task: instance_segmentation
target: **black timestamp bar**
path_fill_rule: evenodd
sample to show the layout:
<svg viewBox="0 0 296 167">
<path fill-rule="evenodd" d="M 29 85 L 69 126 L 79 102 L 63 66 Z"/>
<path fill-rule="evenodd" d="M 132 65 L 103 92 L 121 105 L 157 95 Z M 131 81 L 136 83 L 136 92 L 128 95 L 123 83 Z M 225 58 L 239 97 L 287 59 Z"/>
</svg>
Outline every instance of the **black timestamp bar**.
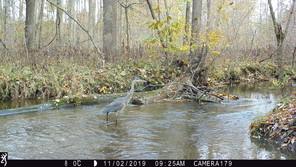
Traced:
<svg viewBox="0 0 296 167">
<path fill-rule="evenodd" d="M 186 167 L 239 167 L 243 166 L 260 167 L 264 166 L 273 167 L 283 166 L 288 167 L 295 167 L 296 160 L 101 160 L 80 159 L 74 160 L 75 159 L 59 160 L 16 160 L 6 159 L 2 155 L 0 167 L 21 167 L 26 166 L 35 167 L 44 166 L 67 167 Z"/>
</svg>

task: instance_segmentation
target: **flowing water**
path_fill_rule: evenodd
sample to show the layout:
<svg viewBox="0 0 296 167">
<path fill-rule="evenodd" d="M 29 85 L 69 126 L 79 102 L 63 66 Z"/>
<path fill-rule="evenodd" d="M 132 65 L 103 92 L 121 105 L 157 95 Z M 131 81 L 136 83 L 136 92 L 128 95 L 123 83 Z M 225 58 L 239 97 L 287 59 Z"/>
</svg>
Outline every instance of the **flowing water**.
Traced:
<svg viewBox="0 0 296 167">
<path fill-rule="evenodd" d="M 31 106 L 46 102 L 45 100 L 33 99 L 29 99 L 31 100 L 21 100 L 5 101 L 0 101 L 0 110 L 8 109 L 17 108 Z"/>
<path fill-rule="evenodd" d="M 225 100 L 220 104 L 208 103 L 201 105 L 193 102 L 183 103 L 172 103 L 152 104 L 141 106 L 128 106 L 123 113 L 119 115 L 118 123 L 115 125 L 115 116 L 110 114 L 109 118 L 110 122 L 106 124 L 105 115 L 101 115 L 102 110 L 109 103 L 94 105 L 74 107 L 69 107 L 62 109 L 0 117 L 0 151 L 4 151 L 9 153 L 9 158 L 22 159 L 132 159 L 209 159 L 207 158 L 226 159 L 296 159 L 296 154 L 286 152 L 271 145 L 255 140 L 253 142 L 249 136 L 249 126 L 252 120 L 258 116 L 262 115 L 274 108 L 277 102 L 281 97 L 280 93 L 270 92 L 267 86 L 255 86 L 230 88 L 225 91 L 238 95 L 240 100 Z"/>
</svg>

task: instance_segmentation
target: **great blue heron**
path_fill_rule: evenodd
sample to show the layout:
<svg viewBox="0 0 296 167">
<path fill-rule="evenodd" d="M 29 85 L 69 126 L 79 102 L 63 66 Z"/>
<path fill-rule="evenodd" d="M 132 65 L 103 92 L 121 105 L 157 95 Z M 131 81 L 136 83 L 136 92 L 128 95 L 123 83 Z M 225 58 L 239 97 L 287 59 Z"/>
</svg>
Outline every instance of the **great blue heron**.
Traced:
<svg viewBox="0 0 296 167">
<path fill-rule="evenodd" d="M 134 91 L 134 84 L 137 82 L 147 82 L 144 80 L 142 80 L 138 78 L 137 78 L 132 81 L 131 88 L 128 94 L 124 97 L 123 97 L 116 99 L 109 104 L 103 111 L 103 114 L 107 114 L 107 122 L 108 120 L 108 114 L 111 113 L 116 113 L 116 124 L 117 122 L 117 117 L 119 112 L 123 111 L 126 106 L 130 101 L 133 95 Z"/>
</svg>

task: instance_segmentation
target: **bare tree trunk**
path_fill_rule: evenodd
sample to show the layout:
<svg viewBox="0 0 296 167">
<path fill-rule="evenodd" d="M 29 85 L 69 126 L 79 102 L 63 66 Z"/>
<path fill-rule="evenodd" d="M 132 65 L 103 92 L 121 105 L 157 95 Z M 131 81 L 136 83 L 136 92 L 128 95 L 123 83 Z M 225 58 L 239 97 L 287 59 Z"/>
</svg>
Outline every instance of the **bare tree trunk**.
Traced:
<svg viewBox="0 0 296 167">
<path fill-rule="evenodd" d="M 126 25 L 126 35 L 127 41 L 126 48 L 129 52 L 130 46 L 130 41 L 129 26 L 128 12 L 128 8 L 124 8 L 125 13 Z"/>
<path fill-rule="evenodd" d="M 206 30 L 206 43 L 202 49 L 201 58 L 200 64 L 203 65 L 205 61 L 206 57 L 208 54 L 209 44 L 208 46 L 209 40 L 209 33 L 211 29 L 211 24 L 210 26 L 211 20 L 211 1 L 207 1 L 207 15 Z"/>
<path fill-rule="evenodd" d="M 42 27 L 43 23 L 43 16 L 44 4 L 44 0 L 41 0 L 41 4 L 39 13 L 38 18 L 38 27 L 37 32 L 38 30 L 37 39 L 37 46 L 38 44 L 37 48 L 40 49 L 41 47 L 42 30 L 43 26 Z"/>
<path fill-rule="evenodd" d="M 123 24 L 123 19 L 122 19 L 124 16 L 122 7 L 121 9 L 120 6 L 118 2 L 118 0 L 116 4 L 117 6 L 117 30 L 118 34 L 117 32 L 117 39 L 118 43 L 117 41 L 118 54 L 121 50 L 121 46 L 123 46 L 122 44 L 123 34 L 126 34 L 122 31 L 124 30 L 123 27 L 122 22 Z"/>
<path fill-rule="evenodd" d="M 94 37 L 94 33 L 95 19 L 95 15 L 96 7 L 95 0 L 89 0 L 89 11 L 88 26 L 88 30 L 91 36 Z"/>
<path fill-rule="evenodd" d="M 190 55 L 191 59 L 193 62 L 193 64 L 200 64 L 200 63 L 202 60 L 202 54 L 197 50 L 199 50 L 199 46 L 198 45 L 200 40 L 199 39 L 199 35 L 201 27 L 201 20 L 202 4 L 202 0 L 193 0 L 192 13 L 192 27 L 191 31 L 192 31 L 191 35 L 190 50 Z"/>
<path fill-rule="evenodd" d="M 12 20 L 15 21 L 16 20 L 16 16 L 15 13 L 16 15 L 15 8 L 15 4 L 14 0 L 10 0 L 10 4 L 12 12 L 11 11 L 12 15 Z"/>
<path fill-rule="evenodd" d="M 99 17 L 98 24 L 99 24 L 103 22 L 103 0 L 100 0 L 99 3 L 99 16 L 98 19 Z M 99 28 L 98 31 L 98 35 L 99 33 L 101 37 L 102 35 L 102 29 Z"/>
<path fill-rule="evenodd" d="M 19 5 L 19 20 L 22 20 L 23 16 L 23 0 L 20 0 Z"/>
<path fill-rule="evenodd" d="M 171 30 L 170 27 L 170 20 L 173 18 L 170 17 L 167 3 L 167 0 L 164 0 L 164 2 L 166 13 L 167 26 L 168 36 L 169 42 L 172 42 Z"/>
<path fill-rule="evenodd" d="M 118 46 L 117 40 L 118 36 L 117 29 L 117 4 L 116 0 L 103 0 L 103 21 L 104 25 L 103 30 L 103 52 L 105 55 L 106 61 L 109 61 L 116 56 L 117 56 L 118 50 L 117 46 Z"/>
<path fill-rule="evenodd" d="M 29 53 L 33 50 L 34 46 L 35 22 L 35 14 L 34 16 L 35 8 L 35 0 L 26 0 L 26 13 L 25 30 L 25 36 L 27 49 Z"/>
<path fill-rule="evenodd" d="M 157 12 L 159 22 L 160 20 L 161 22 L 161 17 L 160 4 L 160 0 L 157 0 L 157 3 L 158 7 L 157 5 L 158 10 L 156 10 Z M 150 1 L 151 5 L 152 7 L 152 3 Z"/>
<path fill-rule="evenodd" d="M 69 31 L 70 37 L 70 45 L 74 43 L 76 40 L 75 41 L 76 29 L 76 25 L 73 19 L 69 18 L 70 28 L 70 33 Z M 68 3 L 68 9 L 69 13 L 73 16 L 74 19 L 76 19 L 76 10 L 75 6 L 76 6 L 75 0 L 69 0 Z"/>
<path fill-rule="evenodd" d="M 183 45 L 187 45 L 188 43 L 189 36 L 190 30 L 189 32 L 190 28 L 190 15 L 191 1 L 187 0 L 186 5 L 185 21 L 185 33 L 183 39 Z"/>
<path fill-rule="evenodd" d="M 224 5 L 225 1 L 226 0 L 217 0 L 218 2 L 217 1 L 218 6 L 217 11 L 217 16 L 215 22 L 215 27 L 219 27 L 220 26 L 221 14 L 221 10 Z"/>
<path fill-rule="evenodd" d="M 83 9 L 87 10 L 85 9 L 87 9 L 87 4 L 86 6 L 87 2 L 88 1 L 92 1 L 90 0 L 84 0 L 84 5 Z"/>
<path fill-rule="evenodd" d="M 207 1 L 207 21 L 206 26 L 207 30 L 210 30 L 211 28 L 211 24 L 210 26 L 211 20 L 211 1 Z"/>
<path fill-rule="evenodd" d="M 6 43 L 7 33 L 7 27 L 9 15 L 9 2 L 8 0 L 4 0 L 4 13 L 3 18 L 4 16 L 3 21 L 4 22 L 3 29 L 3 33 L 4 31 L 3 38 L 3 42 Z"/>
<path fill-rule="evenodd" d="M 296 55 L 296 47 L 294 47 L 294 51 L 292 57 L 292 68 L 294 68 L 294 64 Z"/>
<path fill-rule="evenodd" d="M 283 0 L 277 0 L 277 12 L 278 10 L 277 14 L 278 22 L 281 22 L 282 18 L 282 6 L 281 1 Z"/>
<path fill-rule="evenodd" d="M 62 28 L 62 24 L 63 16 L 62 11 L 58 8 L 57 7 L 56 22 L 56 41 L 57 41 L 56 45 L 59 46 L 61 45 L 61 40 Z M 62 3 L 61 0 L 57 0 L 57 5 L 62 7 Z"/>
<path fill-rule="evenodd" d="M 72 33 L 73 32 L 72 25 L 73 20 L 68 17 L 67 21 L 68 23 L 68 30 L 67 35 L 68 33 L 69 37 L 67 40 L 68 46 L 69 44 L 71 48 L 72 47 L 71 43 L 73 42 Z M 66 0 L 66 9 L 68 13 L 74 16 L 72 11 L 73 1 L 75 0 Z"/>
<path fill-rule="evenodd" d="M 277 40 L 277 44 L 276 57 L 278 69 L 278 73 L 279 73 L 278 79 L 281 80 L 284 78 L 283 59 L 283 53 L 284 45 L 283 47 L 284 40 L 288 32 L 289 28 L 289 27 L 293 13 L 295 4 L 295 0 L 293 0 L 293 1 L 288 18 L 286 28 L 284 32 L 282 26 L 277 20 L 276 21 L 275 15 L 271 1 L 272 0 L 268 0 L 269 8 L 270 8 L 270 12 L 272 19 L 272 23 L 273 21 L 275 35 Z"/>
</svg>

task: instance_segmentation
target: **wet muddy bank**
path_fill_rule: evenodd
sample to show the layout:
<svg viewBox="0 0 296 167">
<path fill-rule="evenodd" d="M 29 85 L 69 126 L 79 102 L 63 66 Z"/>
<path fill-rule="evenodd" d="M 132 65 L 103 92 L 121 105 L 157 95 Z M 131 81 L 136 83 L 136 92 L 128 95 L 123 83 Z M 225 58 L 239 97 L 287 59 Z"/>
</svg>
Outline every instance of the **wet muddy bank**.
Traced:
<svg viewBox="0 0 296 167">
<path fill-rule="evenodd" d="M 265 115 L 257 118 L 254 122 L 251 123 L 250 127 L 250 133 L 252 138 L 261 139 L 265 140 L 268 142 L 274 143 L 283 149 L 287 149 L 296 152 L 296 103 L 295 94 L 290 97 L 285 99 L 278 103 L 276 107 L 271 111 Z"/>
</svg>

